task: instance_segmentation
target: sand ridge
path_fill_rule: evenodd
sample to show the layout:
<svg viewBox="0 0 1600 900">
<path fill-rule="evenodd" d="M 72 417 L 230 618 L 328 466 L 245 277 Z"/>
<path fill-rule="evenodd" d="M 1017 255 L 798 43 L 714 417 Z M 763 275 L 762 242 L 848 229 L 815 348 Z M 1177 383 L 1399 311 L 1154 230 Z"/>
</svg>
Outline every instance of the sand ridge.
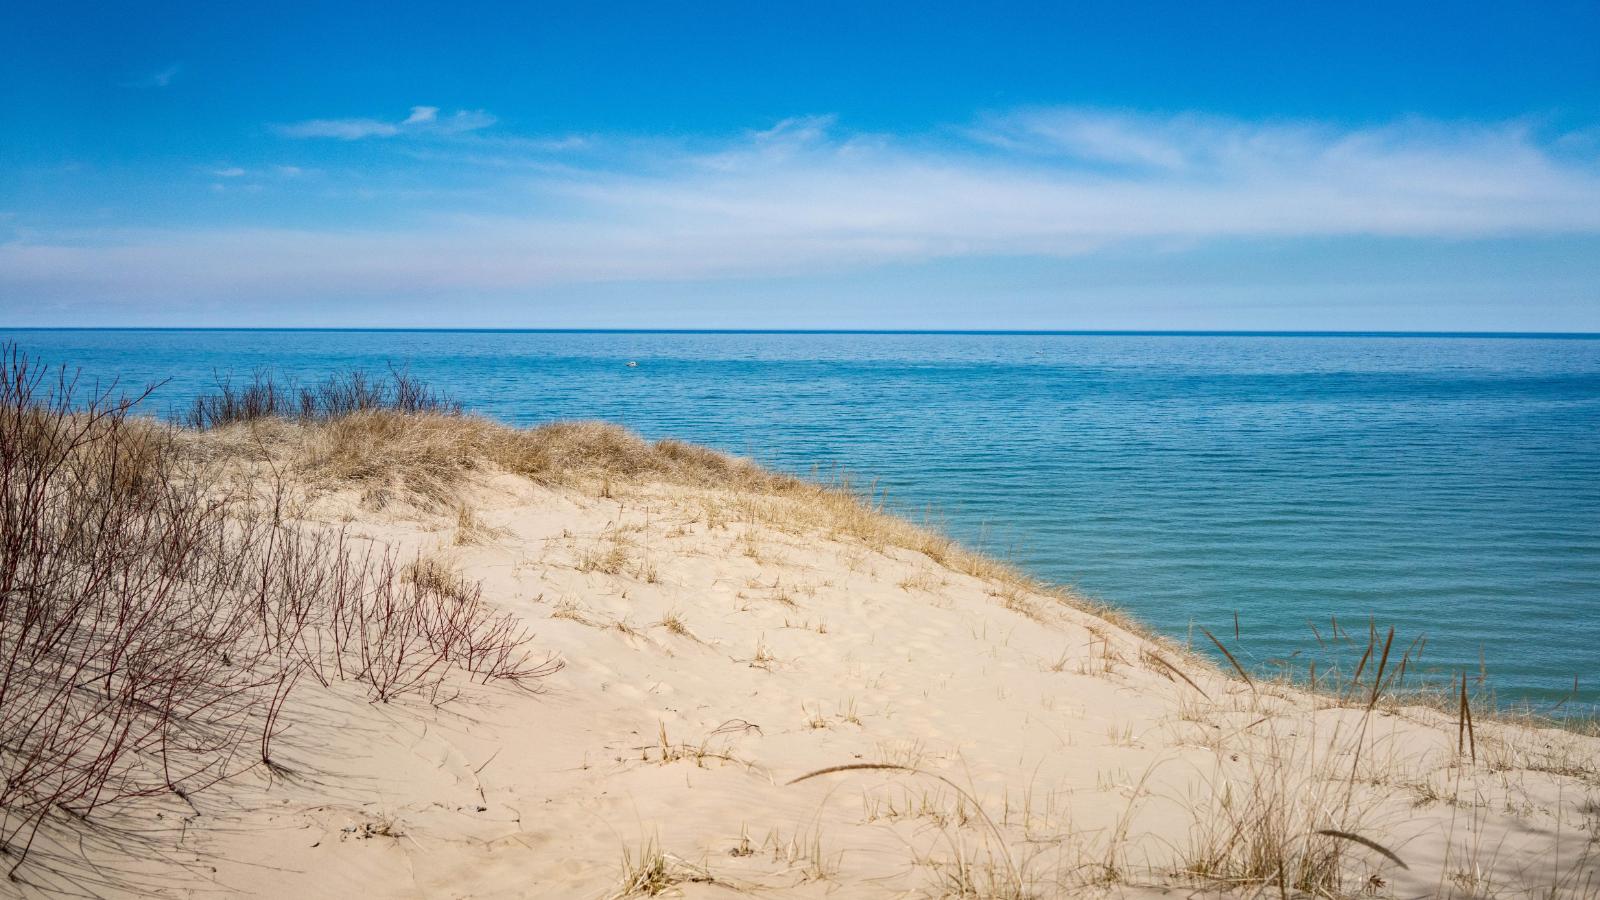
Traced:
<svg viewBox="0 0 1600 900">
<path fill-rule="evenodd" d="M 1578 896 L 1596 890 L 1597 741 L 1565 732 L 1484 723 L 1475 733 L 1477 764 L 1457 755 L 1456 720 L 1431 710 L 1339 705 L 1281 686 L 1245 683 L 1198 659 L 1045 594 L 956 570 L 921 552 L 784 517 L 780 503 L 736 491 L 647 481 L 554 487 L 502 472 L 460 486 L 454 511 L 425 510 L 348 489 L 321 492 L 303 512 L 309 521 L 434 561 L 483 584 L 483 598 L 534 625 L 538 649 L 559 652 L 567 667 L 531 691 L 462 682 L 448 703 L 410 697 L 385 705 L 339 687 L 307 696 L 276 751 L 285 771 L 253 774 L 184 804 L 164 800 L 139 809 L 149 852 L 105 847 L 87 852 L 116 873 L 93 893 L 195 896 L 234 892 L 269 897 L 604 897 L 658 893 L 686 896 L 1118 896 L 1279 893 L 1276 876 L 1250 876 L 1251 857 L 1269 851 L 1274 829 L 1307 861 L 1336 852 L 1338 894 L 1512 896 L 1555 885 Z M 1288 896 L 1302 875 L 1281 872 Z"/>
</svg>

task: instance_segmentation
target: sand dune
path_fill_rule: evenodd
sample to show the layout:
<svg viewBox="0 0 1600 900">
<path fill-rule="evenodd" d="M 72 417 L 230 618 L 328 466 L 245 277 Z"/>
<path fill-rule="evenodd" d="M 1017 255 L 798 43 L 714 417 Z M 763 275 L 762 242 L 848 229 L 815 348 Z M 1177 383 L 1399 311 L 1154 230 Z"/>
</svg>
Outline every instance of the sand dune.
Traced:
<svg viewBox="0 0 1600 900">
<path fill-rule="evenodd" d="M 485 600 L 532 625 L 537 650 L 558 653 L 566 667 L 528 689 L 452 677 L 445 693 L 378 703 L 349 683 L 299 692 L 273 754 L 279 771 L 254 770 L 197 796 L 144 799 L 119 810 L 111 827 L 53 827 L 6 892 L 296 897 L 604 897 L 634 895 L 822 897 L 1144 895 L 1593 896 L 1600 888 L 1600 741 L 1565 731 L 1479 721 L 1463 755 L 1456 716 L 1357 692 L 1345 703 L 1274 684 L 1252 683 L 942 543 L 906 523 L 818 508 L 815 491 L 761 491 L 743 479 L 721 486 L 651 474 L 535 479 L 484 462 L 425 497 L 325 473 L 295 482 L 299 518 L 481 582 Z"/>
</svg>

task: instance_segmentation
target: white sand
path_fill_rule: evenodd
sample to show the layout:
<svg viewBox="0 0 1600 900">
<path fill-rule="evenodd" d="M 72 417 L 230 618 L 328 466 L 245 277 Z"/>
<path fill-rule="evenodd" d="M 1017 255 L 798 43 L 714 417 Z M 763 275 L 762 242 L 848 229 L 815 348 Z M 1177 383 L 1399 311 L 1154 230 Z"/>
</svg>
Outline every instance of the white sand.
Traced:
<svg viewBox="0 0 1600 900">
<path fill-rule="evenodd" d="M 149 844 L 89 854 L 118 873 L 94 887 L 98 893 L 247 894 L 272 897 L 608 897 L 621 889 L 624 853 L 636 861 L 659 848 L 667 890 L 686 896 L 878 896 L 1005 895 L 1019 884 L 1032 896 L 1210 894 L 1219 884 L 1176 877 L 1195 845 L 1232 827 L 1221 796 L 1241 807 L 1255 785 L 1279 800 L 1292 841 L 1308 841 L 1307 828 L 1347 826 L 1395 851 L 1409 870 L 1363 846 L 1348 844 L 1346 887 L 1365 882 L 1380 896 L 1509 895 L 1552 881 L 1599 891 L 1597 741 L 1565 733 L 1479 724 L 1476 765 L 1457 759 L 1455 718 L 1421 709 L 1332 708 L 1296 691 L 1249 687 L 1169 648 L 1157 651 L 1195 680 L 1194 688 L 1142 653 L 1148 641 L 1046 597 L 1002 599 L 996 587 L 899 548 L 872 549 L 857 538 L 783 530 L 741 511 L 741 497 L 664 486 L 617 488 L 612 499 L 496 475 L 467 497 L 485 527 L 460 536 L 455 517 L 363 509 L 352 494 L 323 497 L 315 515 L 410 552 L 438 553 L 485 586 L 485 598 L 524 617 L 568 666 L 532 693 L 460 682 L 461 697 L 436 709 L 419 699 L 371 706 L 356 687 L 302 689 L 275 753 L 293 772 L 270 780 L 263 772 L 195 798 L 199 814 L 172 800 L 140 806 Z M 924 772 L 848 771 L 786 784 L 821 767 L 887 761 Z M 1342 812 L 1343 790 L 1313 772 L 1356 773 L 1355 813 Z M 1277 886 L 1239 885 L 1239 894 L 1278 896 Z M 688 633 L 661 624 L 676 615 Z"/>
</svg>

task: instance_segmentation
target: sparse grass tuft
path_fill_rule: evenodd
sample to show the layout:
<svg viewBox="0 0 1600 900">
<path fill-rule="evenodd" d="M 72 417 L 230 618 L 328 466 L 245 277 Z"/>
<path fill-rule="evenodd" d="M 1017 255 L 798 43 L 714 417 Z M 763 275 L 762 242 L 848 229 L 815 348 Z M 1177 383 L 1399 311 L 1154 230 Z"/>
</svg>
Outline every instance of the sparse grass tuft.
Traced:
<svg viewBox="0 0 1600 900">
<path fill-rule="evenodd" d="M 608 546 L 590 548 L 583 551 L 579 558 L 577 567 L 580 572 L 596 572 L 609 575 L 620 575 L 630 560 L 627 550 L 622 541 L 613 541 Z"/>
<path fill-rule="evenodd" d="M 667 612 L 656 624 L 673 634 L 693 640 L 698 640 L 689 629 L 681 611 L 673 609 Z"/>
<path fill-rule="evenodd" d="M 910 574 L 899 582 L 898 586 L 905 591 L 918 591 L 931 593 L 944 586 L 945 582 L 929 572 L 920 570 Z"/>
<path fill-rule="evenodd" d="M 1349 760 L 1359 759 L 1368 728 L 1369 711 L 1355 728 L 1335 728 L 1330 735 L 1304 738 L 1279 732 L 1271 720 L 1262 719 L 1268 731 L 1242 752 L 1217 750 L 1215 767 L 1204 788 L 1205 795 L 1193 805 L 1189 845 L 1183 848 L 1180 875 L 1210 884 L 1249 885 L 1316 896 L 1347 896 L 1358 892 L 1385 865 L 1405 866 L 1398 855 L 1368 835 L 1380 832 L 1380 823 L 1369 818 L 1376 804 L 1365 794 Z"/>
<path fill-rule="evenodd" d="M 767 647 L 764 636 L 758 636 L 757 644 L 753 655 L 749 661 L 749 666 L 756 668 L 769 669 L 778 660 Z"/>
<path fill-rule="evenodd" d="M 830 855 L 824 848 L 821 826 L 813 824 L 809 829 L 797 829 L 786 842 L 775 832 L 769 835 L 766 844 L 771 848 L 773 860 L 784 864 L 799 872 L 802 881 L 827 881 L 838 873 L 840 865 L 840 855 Z"/>
<path fill-rule="evenodd" d="M 621 898 L 637 896 L 658 896 L 668 891 L 683 880 L 673 869 L 666 855 L 661 852 L 657 840 L 652 837 L 644 843 L 636 855 L 624 847 L 621 865 L 620 885 L 613 898 Z"/>
<path fill-rule="evenodd" d="M 459 546 L 464 546 L 484 544 L 504 534 L 503 530 L 490 527 L 482 522 L 477 516 L 476 511 L 463 501 L 457 505 L 456 531 L 452 542 Z"/>
</svg>

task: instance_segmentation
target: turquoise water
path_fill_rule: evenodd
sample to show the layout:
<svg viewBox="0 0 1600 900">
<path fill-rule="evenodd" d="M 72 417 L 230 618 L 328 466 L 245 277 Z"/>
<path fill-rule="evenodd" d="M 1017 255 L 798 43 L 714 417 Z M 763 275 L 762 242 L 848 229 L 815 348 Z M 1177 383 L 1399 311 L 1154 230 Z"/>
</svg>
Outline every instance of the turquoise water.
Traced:
<svg viewBox="0 0 1600 900">
<path fill-rule="evenodd" d="M 1253 666 L 1311 658 L 1319 648 L 1306 622 L 1337 616 L 1364 645 L 1368 617 L 1398 629 L 1400 643 L 1427 632 L 1426 664 L 1439 670 L 1484 668 L 1499 699 L 1553 705 L 1581 685 L 1561 712 L 1591 712 L 1600 692 L 1600 339 L 1570 338 L 1363 336 L 131 331 L 0 331 L 32 353 L 129 382 L 170 379 L 154 400 L 165 411 L 211 383 L 215 373 L 271 367 L 303 378 L 394 361 L 455 394 L 473 409 L 516 424 L 579 417 L 621 421 L 652 437 L 676 435 L 799 472 L 834 466 L 877 479 L 905 509 L 932 509 L 957 538 L 1014 553 L 1024 567 L 1116 604 L 1181 640 L 1197 622 L 1233 642 L 1233 613 L 1240 615 L 1238 653 Z"/>
</svg>

